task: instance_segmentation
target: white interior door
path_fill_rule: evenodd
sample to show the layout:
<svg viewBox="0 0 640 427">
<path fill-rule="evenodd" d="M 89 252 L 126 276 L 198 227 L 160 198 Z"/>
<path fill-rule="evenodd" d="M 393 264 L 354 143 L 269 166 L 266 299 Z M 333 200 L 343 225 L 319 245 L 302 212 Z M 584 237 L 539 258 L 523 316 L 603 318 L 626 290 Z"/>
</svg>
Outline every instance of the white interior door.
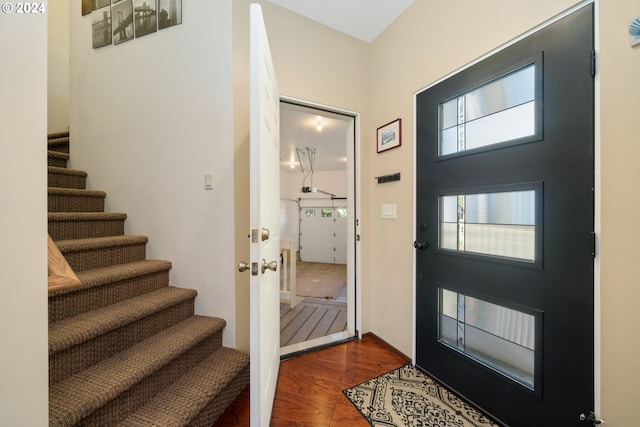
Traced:
<svg viewBox="0 0 640 427">
<path fill-rule="evenodd" d="M 279 232 L 279 96 L 260 4 L 252 4 L 250 8 L 250 197 L 250 256 L 251 272 L 250 287 L 251 313 L 250 317 L 251 373 L 250 401 L 251 425 L 267 426 L 270 422 L 280 361 L 279 322 L 279 277 L 277 271 L 280 239 Z"/>
</svg>

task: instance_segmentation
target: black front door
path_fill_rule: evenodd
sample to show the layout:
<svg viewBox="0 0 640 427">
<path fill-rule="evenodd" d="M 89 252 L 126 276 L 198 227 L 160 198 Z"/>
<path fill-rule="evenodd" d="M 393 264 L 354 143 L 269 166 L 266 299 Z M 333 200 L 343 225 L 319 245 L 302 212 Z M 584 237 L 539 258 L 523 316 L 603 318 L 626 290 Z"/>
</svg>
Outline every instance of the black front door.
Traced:
<svg viewBox="0 0 640 427">
<path fill-rule="evenodd" d="M 416 95 L 417 154 L 416 225 L 416 364 L 503 422 L 515 426 L 581 426 L 580 416 L 593 410 L 594 382 L 593 247 L 594 184 L 593 73 L 593 7 L 589 4 Z"/>
</svg>

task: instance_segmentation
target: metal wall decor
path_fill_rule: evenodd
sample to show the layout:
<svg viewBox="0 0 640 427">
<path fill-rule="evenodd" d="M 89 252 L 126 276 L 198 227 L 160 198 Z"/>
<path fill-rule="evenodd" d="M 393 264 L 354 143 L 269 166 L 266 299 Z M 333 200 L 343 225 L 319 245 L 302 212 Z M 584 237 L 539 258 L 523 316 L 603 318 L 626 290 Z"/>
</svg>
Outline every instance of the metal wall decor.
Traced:
<svg viewBox="0 0 640 427">
<path fill-rule="evenodd" d="M 629 26 L 629 41 L 631 46 L 634 46 L 640 44 L 640 16 L 637 16 L 630 21 Z"/>
</svg>

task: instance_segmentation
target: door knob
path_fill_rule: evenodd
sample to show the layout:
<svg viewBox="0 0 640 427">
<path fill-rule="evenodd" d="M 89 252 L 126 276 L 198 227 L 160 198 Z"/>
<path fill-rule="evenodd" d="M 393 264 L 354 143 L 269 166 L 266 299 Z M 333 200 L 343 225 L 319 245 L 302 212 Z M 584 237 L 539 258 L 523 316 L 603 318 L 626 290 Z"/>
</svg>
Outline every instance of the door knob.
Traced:
<svg viewBox="0 0 640 427">
<path fill-rule="evenodd" d="M 276 271 L 277 271 L 278 262 L 277 261 L 273 261 L 268 263 L 263 259 L 262 262 L 262 267 L 261 267 L 263 275 L 267 269 L 268 269 L 275 272 Z"/>
<path fill-rule="evenodd" d="M 243 272 L 248 270 L 249 269 L 249 265 L 247 262 L 241 261 L 238 265 L 237 267 L 239 272 Z"/>
<path fill-rule="evenodd" d="M 414 243 L 413 245 L 415 249 L 419 249 L 423 250 L 429 247 L 429 244 L 425 241 L 414 241 Z"/>
</svg>

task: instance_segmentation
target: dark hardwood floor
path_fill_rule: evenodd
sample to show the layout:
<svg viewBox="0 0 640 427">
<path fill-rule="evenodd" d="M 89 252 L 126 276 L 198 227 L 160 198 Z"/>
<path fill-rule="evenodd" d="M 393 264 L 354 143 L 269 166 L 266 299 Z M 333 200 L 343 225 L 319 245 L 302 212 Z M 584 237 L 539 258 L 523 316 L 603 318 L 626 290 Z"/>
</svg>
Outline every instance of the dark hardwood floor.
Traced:
<svg viewBox="0 0 640 427">
<path fill-rule="evenodd" d="M 272 416 L 271 426 L 292 426 L 296 425 L 313 426 L 370 426 L 367 422 L 344 395 L 343 390 L 395 369 L 409 362 L 407 357 L 400 354 L 373 335 L 366 335 L 363 339 L 331 347 L 286 360 L 281 363 Z M 234 426 L 249 426 L 249 388 L 247 388 L 215 423 L 213 427 Z"/>
</svg>

